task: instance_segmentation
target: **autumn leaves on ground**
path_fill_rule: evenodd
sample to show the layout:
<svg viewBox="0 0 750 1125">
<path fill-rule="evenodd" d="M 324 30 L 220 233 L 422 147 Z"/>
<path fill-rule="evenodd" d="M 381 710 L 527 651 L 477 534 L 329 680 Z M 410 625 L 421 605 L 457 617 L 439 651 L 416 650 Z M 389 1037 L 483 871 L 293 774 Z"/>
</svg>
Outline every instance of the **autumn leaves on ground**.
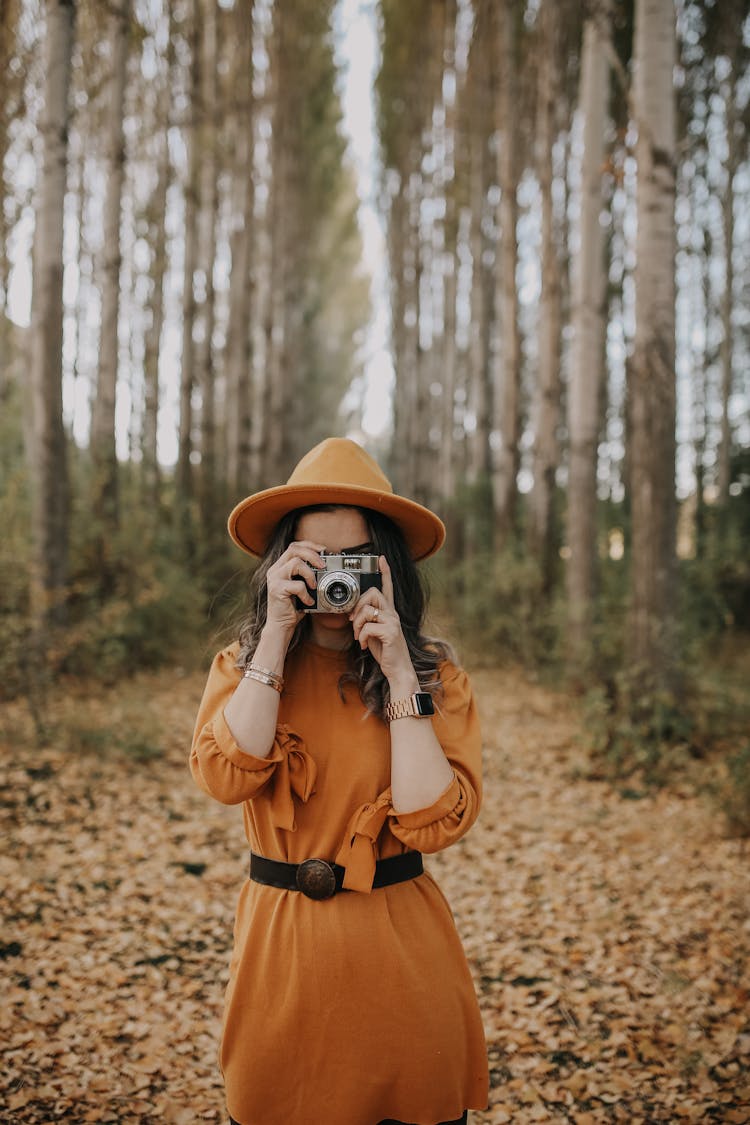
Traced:
<svg viewBox="0 0 750 1125">
<path fill-rule="evenodd" d="M 715 813 L 687 790 L 644 793 L 590 780 L 574 711 L 567 700 L 509 670 L 482 670 L 475 675 L 486 740 L 486 798 L 480 822 L 463 842 L 428 862 L 452 903 L 481 997 L 492 1073 L 491 1105 L 472 1122 L 744 1122 L 750 1119 L 750 1025 L 748 983 L 750 872 L 742 843 L 724 838 Z M 34 749 L 28 711 L 19 703 L 8 707 L 2 721 L 3 932 L 0 941 L 3 1003 L 0 1018 L 3 1051 L 0 1120 L 14 1122 L 225 1122 L 216 1057 L 235 898 L 247 865 L 239 812 L 212 803 L 195 788 L 186 768 L 186 748 L 203 679 L 171 673 L 123 684 L 92 701 L 70 688 L 66 697 L 48 705 L 49 749 Z"/>
</svg>

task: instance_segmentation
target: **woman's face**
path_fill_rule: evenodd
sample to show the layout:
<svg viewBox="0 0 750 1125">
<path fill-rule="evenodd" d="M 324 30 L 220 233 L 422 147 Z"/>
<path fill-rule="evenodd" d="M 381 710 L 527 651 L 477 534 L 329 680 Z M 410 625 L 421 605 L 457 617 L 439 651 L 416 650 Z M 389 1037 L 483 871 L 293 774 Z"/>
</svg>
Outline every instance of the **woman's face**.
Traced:
<svg viewBox="0 0 750 1125">
<path fill-rule="evenodd" d="M 304 513 L 299 519 L 295 534 L 296 541 L 305 540 L 324 547 L 327 552 L 336 554 L 344 552 L 373 553 L 374 548 L 366 521 L 358 510 L 351 508 L 338 508 L 332 511 Z M 347 613 L 333 614 L 314 613 L 310 615 L 313 639 L 316 643 L 329 647 L 346 647 L 351 641 L 351 626 Z"/>
</svg>

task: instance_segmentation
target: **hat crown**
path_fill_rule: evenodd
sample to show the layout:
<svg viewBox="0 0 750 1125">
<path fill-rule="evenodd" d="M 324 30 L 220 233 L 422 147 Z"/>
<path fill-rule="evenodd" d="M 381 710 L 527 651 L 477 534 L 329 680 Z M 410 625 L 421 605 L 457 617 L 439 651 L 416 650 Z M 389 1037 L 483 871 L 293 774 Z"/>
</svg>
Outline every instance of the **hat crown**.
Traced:
<svg viewBox="0 0 750 1125">
<path fill-rule="evenodd" d="M 327 438 L 309 451 L 296 466 L 287 482 L 288 486 L 334 485 L 359 487 L 393 493 L 392 485 L 377 463 L 365 450 L 352 440 L 343 438 Z"/>
</svg>

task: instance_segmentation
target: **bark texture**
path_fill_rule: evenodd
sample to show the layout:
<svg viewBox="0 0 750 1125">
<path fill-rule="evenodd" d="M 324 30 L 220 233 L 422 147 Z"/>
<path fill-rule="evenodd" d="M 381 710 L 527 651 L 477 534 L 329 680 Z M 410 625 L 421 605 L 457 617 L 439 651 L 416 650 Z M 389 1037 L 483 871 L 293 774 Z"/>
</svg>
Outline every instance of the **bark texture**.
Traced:
<svg viewBox="0 0 750 1125">
<path fill-rule="evenodd" d="M 68 150 L 69 98 L 73 38 L 76 9 L 72 0 L 47 0 L 46 11 L 44 109 L 40 126 L 42 141 L 42 167 L 36 211 L 33 257 L 33 290 L 30 367 L 31 402 L 30 452 L 32 487 L 32 529 L 34 544 L 34 569 L 31 588 L 33 611 L 38 622 L 61 617 L 68 570 L 69 498 L 65 435 L 62 416 L 63 226 Z"/>
<path fill-rule="evenodd" d="M 597 499 L 597 446 L 601 423 L 600 407 L 604 368 L 604 352 L 606 297 L 606 278 L 604 266 L 604 232 L 599 220 L 602 203 L 602 174 L 608 79 L 608 67 L 601 24 L 590 18 L 584 26 L 579 102 L 583 128 L 581 185 L 580 243 L 573 281 L 571 370 L 568 395 L 569 470 L 567 520 L 567 544 L 570 552 L 566 572 L 569 652 L 574 663 L 580 663 L 591 645 L 594 601 L 596 589 Z"/>
<path fill-rule="evenodd" d="M 631 372 L 631 491 L 632 537 L 630 655 L 635 668 L 643 671 L 654 685 L 669 685 L 676 658 L 674 628 L 676 503 L 675 492 L 675 111 L 673 81 L 675 54 L 675 11 L 661 0 L 637 0 L 633 108 L 638 137 L 636 148 L 637 169 L 636 326 Z"/>
</svg>

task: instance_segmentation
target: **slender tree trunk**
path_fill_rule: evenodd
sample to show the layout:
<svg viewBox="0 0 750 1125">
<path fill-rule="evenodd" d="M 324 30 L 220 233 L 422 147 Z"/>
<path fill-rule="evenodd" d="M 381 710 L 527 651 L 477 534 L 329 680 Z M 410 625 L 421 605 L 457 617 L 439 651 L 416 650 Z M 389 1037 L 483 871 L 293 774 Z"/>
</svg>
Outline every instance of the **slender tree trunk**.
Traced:
<svg viewBox="0 0 750 1125">
<path fill-rule="evenodd" d="M 405 478 L 408 494 L 415 495 L 417 488 L 417 465 L 419 434 L 419 395 L 421 366 L 420 353 L 420 291 L 421 269 L 420 234 L 421 179 L 417 171 L 422 155 L 417 140 L 413 137 L 404 174 L 406 189 L 406 206 L 403 212 L 404 267 L 403 286 L 405 300 L 403 329 L 405 348 L 403 376 L 400 380 L 399 393 L 404 397 L 407 420 L 406 474 Z"/>
<path fill-rule="evenodd" d="M 545 593 L 550 594 L 553 585 L 558 554 L 558 540 L 555 505 L 555 479 L 559 458 L 558 431 L 561 409 L 561 386 L 560 371 L 561 355 L 562 285 L 553 196 L 553 148 L 556 138 L 560 91 L 558 52 L 559 27 L 554 0 L 545 0 L 541 11 L 543 55 L 539 62 L 539 107 L 538 111 L 539 171 L 542 217 L 541 280 L 538 375 L 534 410 L 534 481 L 529 503 L 529 538 L 531 550 L 541 563 Z"/>
<path fill-rule="evenodd" d="M 230 280 L 227 352 L 227 477 L 231 495 L 237 498 L 250 483 L 251 412 L 253 364 L 253 274 L 251 256 L 254 228 L 255 187 L 254 174 L 253 33 L 254 2 L 237 10 L 240 71 L 237 75 L 239 128 L 236 161 L 232 170 L 233 215 L 236 226 L 231 238 L 232 267 Z"/>
<path fill-rule="evenodd" d="M 693 388 L 693 406 L 692 417 L 696 496 L 695 523 L 695 548 L 698 559 L 704 557 L 706 549 L 705 453 L 707 436 L 710 422 L 708 414 L 709 392 L 708 384 L 710 327 L 711 323 L 711 292 L 709 240 L 704 229 L 704 252 L 701 258 L 702 294 L 704 321 L 703 347 L 695 357 L 693 377 L 691 384 Z"/>
<path fill-rule="evenodd" d="M 296 136 L 299 119 L 299 77 L 292 73 L 300 29 L 288 0 L 280 0 L 274 6 L 271 60 L 274 86 L 274 114 L 272 138 L 272 185 L 273 201 L 271 225 L 273 266 L 272 325 L 270 339 L 272 355 L 268 408 L 268 467 L 270 478 L 277 481 L 285 479 L 294 463 L 297 444 L 300 440 L 299 425 L 305 404 L 298 399 L 298 354 L 302 309 L 302 274 L 298 260 L 301 250 L 301 236 L 299 232 L 298 155 L 296 148 Z"/>
<path fill-rule="evenodd" d="M 491 310 L 488 300 L 488 286 L 491 280 L 485 262 L 488 241 L 486 234 L 486 202 L 490 179 L 488 152 L 490 77 L 488 53 L 490 10 L 487 2 L 478 6 L 471 60 L 472 64 L 469 91 L 471 101 L 470 180 L 472 285 L 471 290 L 470 362 L 469 409 L 475 423 L 469 441 L 469 472 L 472 483 L 485 490 L 490 472 L 490 434 L 492 426 L 492 390 L 490 386 L 490 352 Z M 485 514 L 478 511 L 472 514 L 482 525 L 486 523 Z M 478 545 L 478 525 L 468 537 Z M 481 503 L 478 495 L 474 502 Z"/>
<path fill-rule="evenodd" d="M 30 369 L 32 418 L 30 452 L 32 499 L 33 569 L 31 587 L 33 613 L 40 629 L 46 621 L 62 620 L 65 591 L 68 573 L 69 497 L 65 438 L 62 410 L 63 264 L 63 226 L 68 148 L 69 96 L 74 27 L 76 8 L 73 0 L 47 0 L 44 78 L 44 108 L 40 128 L 42 140 L 42 167 L 37 201 L 33 253 L 33 290 Z"/>
<path fill-rule="evenodd" d="M 4 357 L 4 362 L 0 362 L 0 408 L 4 402 L 8 388 L 11 335 L 10 322 L 6 316 L 10 271 L 8 245 L 13 223 L 9 210 L 0 205 L 0 356 Z M 19 14 L 16 0 L 0 0 L 0 74 L 6 77 L 15 54 L 16 36 Z M 0 104 L 0 187 L 3 199 L 10 194 L 4 173 L 10 142 L 9 130 L 11 125 L 10 112 L 7 104 Z"/>
<path fill-rule="evenodd" d="M 496 546 L 502 546 L 515 528 L 519 461 L 521 356 L 516 278 L 517 258 L 517 180 L 516 123 L 518 104 L 514 0 L 497 0 L 494 10 L 495 22 L 493 39 L 495 43 L 497 84 L 496 104 L 498 137 L 497 152 L 497 175 L 500 188 L 499 218 L 500 244 L 496 262 L 495 319 L 500 336 L 500 346 L 497 350 L 493 382 L 495 422 L 493 426 L 499 436 L 499 447 L 495 454 L 493 468 L 494 533 Z"/>
<path fill-rule="evenodd" d="M 474 427 L 469 442 L 470 454 L 469 458 L 471 479 L 475 482 L 489 474 L 489 443 L 491 423 L 490 419 L 491 401 L 489 382 L 489 330 L 486 301 L 486 289 L 484 257 L 486 242 L 484 231 L 484 206 L 486 195 L 486 138 L 483 130 L 477 128 L 472 137 L 471 178 L 472 225 L 471 232 L 472 278 L 471 297 L 470 364 L 469 408 L 474 420 Z"/>
<path fill-rule="evenodd" d="M 606 293 L 606 278 L 604 268 L 604 232 L 599 221 L 602 202 L 602 175 L 608 80 L 608 68 L 601 29 L 595 20 L 588 19 L 584 28 L 579 101 L 583 124 L 583 146 L 581 180 L 580 247 L 574 269 L 572 320 L 572 347 L 568 396 L 569 467 L 567 529 L 569 556 L 566 572 L 569 652 L 572 662 L 580 667 L 591 653 L 593 614 L 596 586 L 597 538 L 597 450 L 600 427 L 601 392 L 604 379 L 604 349 Z"/>
<path fill-rule="evenodd" d="M 159 396 L 159 365 L 164 314 L 164 292 L 167 273 L 167 244 L 166 229 L 167 203 L 171 177 L 168 137 L 171 117 L 171 87 L 174 50 L 173 21 L 169 14 L 166 56 L 162 87 L 158 101 L 158 111 L 160 128 L 156 188 L 149 206 L 149 225 L 152 254 L 150 271 L 151 289 L 150 305 L 151 317 L 145 334 L 144 347 L 144 414 L 141 438 L 144 496 L 152 511 L 158 514 L 160 494 L 160 475 L 157 451 Z"/>
<path fill-rule="evenodd" d="M 415 274 L 414 297 L 416 304 L 416 323 L 413 329 L 416 377 L 415 391 L 416 407 L 412 415 L 412 446 L 414 457 L 414 486 L 412 495 L 419 503 L 430 504 L 431 479 L 434 472 L 430 452 L 431 404 L 430 385 L 431 381 L 432 355 L 423 345 L 421 339 L 421 329 L 423 317 L 429 306 L 429 298 L 425 299 L 425 293 L 429 291 L 429 283 L 434 262 L 429 242 L 422 238 L 420 219 L 422 203 L 434 198 L 427 177 L 415 176 L 415 207 L 412 220 L 412 235 L 415 259 Z M 424 284 L 427 279 L 427 291 Z"/>
<path fill-rule="evenodd" d="M 727 160 L 725 166 L 726 181 L 721 203 L 725 270 L 721 306 L 722 335 L 720 349 L 721 379 L 721 423 L 720 438 L 717 454 L 717 482 L 718 500 L 725 525 L 731 477 L 732 430 L 729 410 L 733 380 L 733 315 L 734 265 L 733 261 L 735 220 L 735 179 L 740 163 L 736 125 L 737 117 L 737 85 L 733 68 L 727 79 L 725 96 Z"/>
<path fill-rule="evenodd" d="M 395 383 L 393 398 L 393 417 L 392 474 L 396 487 L 408 494 L 410 485 L 409 422 L 410 411 L 408 399 L 406 307 L 407 303 L 405 280 L 405 239 L 408 229 L 408 206 L 405 199 L 402 180 L 402 186 L 392 201 L 388 226 L 389 258 L 391 273 L 391 332 L 394 355 Z M 401 168 L 401 177 L 406 174 Z"/>
<path fill-rule="evenodd" d="M 187 158 L 187 179 L 184 192 L 184 255 L 182 309 L 182 348 L 180 381 L 179 438 L 176 483 L 178 519 L 185 537 L 187 551 L 191 551 L 190 516 L 190 504 L 192 496 L 193 406 L 192 400 L 195 383 L 195 356 L 193 335 L 196 312 L 195 277 L 198 261 L 199 178 L 200 170 L 199 132 L 200 106 L 200 65 L 201 15 L 199 0 L 193 0 L 189 10 L 190 71 L 185 143 Z"/>
<path fill-rule="evenodd" d="M 104 206 L 104 243 L 102 269 L 102 314 L 97 385 L 92 411 L 91 445 L 93 468 L 93 501 L 103 557 L 106 553 L 106 545 L 119 520 L 118 487 L 115 417 L 119 348 L 120 273 L 122 262 L 121 237 L 120 232 L 125 161 L 124 116 L 130 10 L 130 0 L 121 0 L 110 12 L 112 65 L 106 123 L 106 182 Z"/>
<path fill-rule="evenodd" d="M 458 267 L 458 211 L 456 193 L 456 76 L 455 61 L 456 9 L 455 0 L 449 0 L 444 31 L 443 57 L 446 64 L 444 106 L 445 113 L 442 182 L 445 204 L 442 293 L 443 297 L 442 378 L 442 389 L 438 494 L 444 507 L 451 498 L 455 489 L 455 461 L 454 438 L 457 379 L 456 330 L 457 275 Z"/>
<path fill-rule="evenodd" d="M 213 532 L 223 532 L 216 495 L 216 387 L 213 344 L 215 309 L 214 265 L 216 256 L 218 196 L 218 94 L 217 71 L 218 60 L 217 11 L 215 0 L 206 0 L 203 9 L 202 62 L 202 96 L 201 145 L 199 228 L 199 267 L 205 280 L 197 313 L 200 340 L 196 363 L 201 400 L 200 429 L 200 512 L 202 541 L 210 553 L 214 540 Z"/>
<path fill-rule="evenodd" d="M 636 0 L 634 113 L 638 136 L 636 148 L 637 171 L 636 324 L 631 384 L 632 451 L 631 472 L 632 549 L 631 576 L 630 655 L 634 665 L 648 677 L 652 686 L 671 687 L 676 664 L 674 624 L 676 567 L 675 428 L 675 112 L 673 78 L 675 55 L 675 11 L 661 0 Z"/>
</svg>

